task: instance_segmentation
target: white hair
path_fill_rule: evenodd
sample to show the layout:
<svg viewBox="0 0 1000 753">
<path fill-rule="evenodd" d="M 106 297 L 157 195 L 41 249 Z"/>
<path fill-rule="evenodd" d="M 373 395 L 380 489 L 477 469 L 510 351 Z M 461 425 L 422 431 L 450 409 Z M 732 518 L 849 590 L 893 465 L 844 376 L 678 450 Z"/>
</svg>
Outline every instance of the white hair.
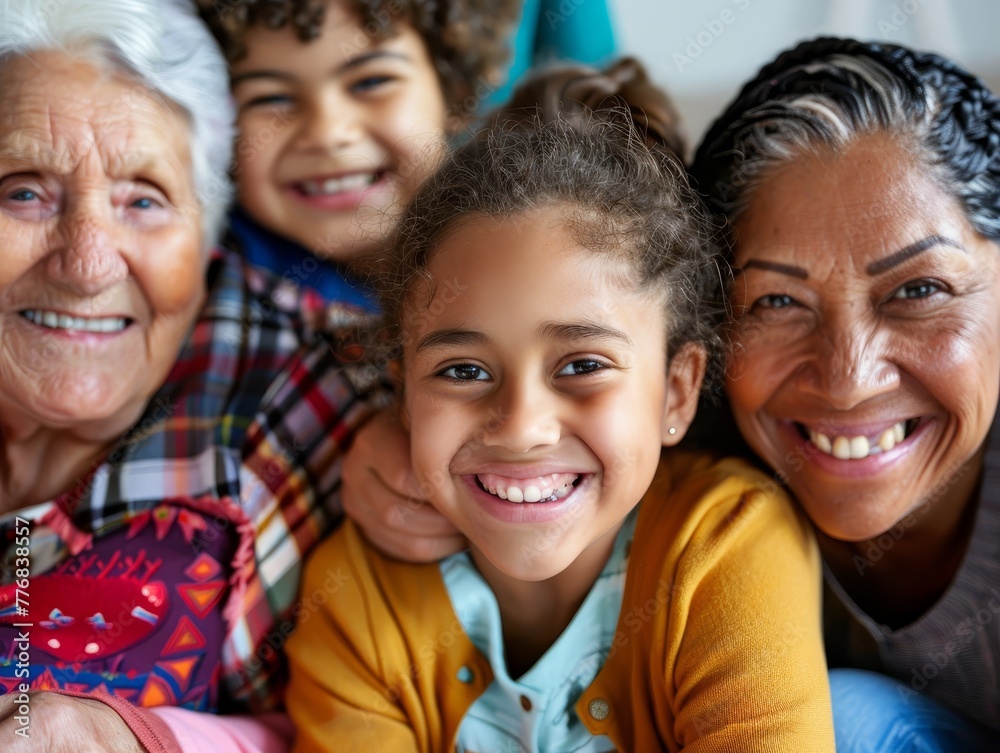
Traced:
<svg viewBox="0 0 1000 753">
<path fill-rule="evenodd" d="M 194 186 L 201 208 L 204 245 L 213 245 L 220 237 L 233 191 L 228 172 L 232 155 L 235 113 L 230 94 L 227 64 L 212 35 L 196 13 L 191 0 L 0 0 L 0 60 L 44 50 L 93 53 L 102 61 L 180 108 L 189 119 L 191 132 L 189 140 Z"/>
</svg>

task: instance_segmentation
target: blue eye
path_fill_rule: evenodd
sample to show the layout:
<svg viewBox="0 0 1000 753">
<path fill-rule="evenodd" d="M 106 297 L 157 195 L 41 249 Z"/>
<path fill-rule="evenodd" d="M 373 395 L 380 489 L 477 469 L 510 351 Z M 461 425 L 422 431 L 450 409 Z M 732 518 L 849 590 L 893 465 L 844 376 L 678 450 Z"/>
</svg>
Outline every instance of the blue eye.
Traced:
<svg viewBox="0 0 1000 753">
<path fill-rule="evenodd" d="M 158 203 L 152 199 L 145 196 L 134 201 L 129 205 L 133 208 L 140 209 L 150 209 L 158 206 Z"/>
<path fill-rule="evenodd" d="M 926 298 L 942 290 L 941 286 L 933 281 L 924 279 L 910 282 L 902 286 L 891 296 L 896 299 L 917 299 Z"/>
<path fill-rule="evenodd" d="M 773 294 L 763 296 L 753 303 L 754 306 L 771 309 L 780 309 L 789 307 L 795 305 L 795 300 L 790 296 L 783 294 Z"/>
<path fill-rule="evenodd" d="M 482 368 L 471 364 L 459 364 L 443 370 L 437 375 L 457 381 L 488 381 L 491 379 L 489 374 Z"/>
<path fill-rule="evenodd" d="M 584 375 L 593 373 L 606 367 L 602 364 L 592 359 L 582 359 L 570 363 L 563 367 L 557 374 L 557 376 L 567 376 Z"/>
<path fill-rule="evenodd" d="M 27 202 L 32 201 L 38 198 L 37 194 L 35 192 L 28 189 L 23 189 L 14 193 L 11 197 L 12 200 L 20 202 Z"/>
</svg>

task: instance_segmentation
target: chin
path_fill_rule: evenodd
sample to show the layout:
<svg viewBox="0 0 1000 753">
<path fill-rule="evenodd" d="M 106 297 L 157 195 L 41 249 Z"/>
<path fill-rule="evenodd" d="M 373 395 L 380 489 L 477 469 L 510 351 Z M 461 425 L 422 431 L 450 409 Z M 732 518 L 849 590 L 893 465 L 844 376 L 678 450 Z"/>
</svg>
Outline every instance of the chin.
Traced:
<svg viewBox="0 0 1000 753">
<path fill-rule="evenodd" d="M 846 542 L 862 542 L 881 536 L 895 527 L 911 510 L 904 510 L 898 514 L 884 509 L 873 509 L 870 500 L 831 500 L 808 503 L 802 500 L 811 499 L 805 494 L 801 495 L 794 493 L 816 528 L 830 538 Z"/>
<path fill-rule="evenodd" d="M 82 375 L 77 373 L 48 385 L 33 400 L 39 414 L 53 424 L 73 426 L 78 424 L 95 423 L 114 420 L 116 416 L 123 414 L 136 399 L 119 384 L 120 378 L 112 378 L 102 375 Z"/>
</svg>

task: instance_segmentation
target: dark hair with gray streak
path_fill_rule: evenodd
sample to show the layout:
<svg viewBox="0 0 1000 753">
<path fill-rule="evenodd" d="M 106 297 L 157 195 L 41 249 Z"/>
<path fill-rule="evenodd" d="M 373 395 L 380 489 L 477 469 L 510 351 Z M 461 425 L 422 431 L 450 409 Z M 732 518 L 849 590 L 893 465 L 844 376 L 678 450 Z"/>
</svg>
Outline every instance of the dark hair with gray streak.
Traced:
<svg viewBox="0 0 1000 753">
<path fill-rule="evenodd" d="M 699 148 L 691 168 L 692 177 L 712 208 L 733 223 L 747 207 L 756 186 L 778 166 L 817 148 L 838 150 L 860 135 L 880 131 L 895 135 L 924 162 L 946 192 L 958 199 L 972 227 L 991 240 L 1000 242 L 1000 102 L 978 78 L 939 55 L 914 52 L 899 46 L 834 38 L 819 38 L 783 53 L 750 81 L 710 129 Z"/>
<path fill-rule="evenodd" d="M 399 223 L 378 277 L 387 324 L 398 337 L 414 285 L 426 278 L 426 268 L 435 249 L 462 220 L 484 216 L 502 220 L 543 206 L 565 207 L 572 230 L 583 247 L 626 261 L 631 273 L 624 283 L 640 290 L 663 291 L 668 321 L 668 356 L 690 341 L 706 347 L 713 365 L 712 378 L 721 372 L 719 327 L 725 316 L 723 280 L 715 261 L 719 250 L 701 200 L 690 187 L 681 161 L 671 148 L 680 142 L 666 96 L 649 84 L 640 65 L 626 59 L 602 73 L 586 68 L 552 71 L 527 84 L 537 107 L 525 111 L 526 97 L 515 95 L 515 106 L 496 115 L 490 127 L 457 150 L 417 193 Z M 657 121 L 661 113 L 672 119 L 666 123 Z"/>
</svg>

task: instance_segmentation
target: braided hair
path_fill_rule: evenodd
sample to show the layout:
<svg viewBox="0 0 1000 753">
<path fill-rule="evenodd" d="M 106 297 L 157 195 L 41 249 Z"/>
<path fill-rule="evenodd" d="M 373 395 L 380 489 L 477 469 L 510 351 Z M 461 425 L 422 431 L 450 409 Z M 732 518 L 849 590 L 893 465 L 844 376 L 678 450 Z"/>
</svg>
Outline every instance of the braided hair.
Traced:
<svg viewBox="0 0 1000 753">
<path fill-rule="evenodd" d="M 835 38 L 818 38 L 783 53 L 749 82 L 710 128 L 694 158 L 690 173 L 713 210 L 726 216 L 730 227 L 747 207 L 754 188 L 775 168 L 815 148 L 839 149 L 858 136 L 878 131 L 901 135 L 935 175 L 946 192 L 957 198 L 972 226 L 986 238 L 1000 243 L 1000 101 L 979 78 L 937 54 L 915 52 L 900 46 Z"/>
</svg>

